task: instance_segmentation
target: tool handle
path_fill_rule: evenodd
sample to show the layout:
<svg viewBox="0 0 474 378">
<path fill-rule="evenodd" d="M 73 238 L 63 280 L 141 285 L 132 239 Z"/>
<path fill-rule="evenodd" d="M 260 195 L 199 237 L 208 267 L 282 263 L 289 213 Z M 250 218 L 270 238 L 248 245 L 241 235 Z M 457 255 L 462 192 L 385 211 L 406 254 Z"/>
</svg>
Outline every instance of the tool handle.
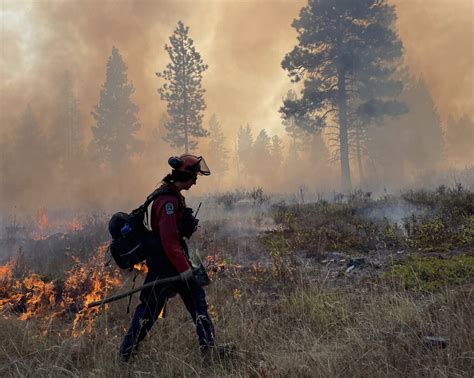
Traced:
<svg viewBox="0 0 474 378">
<path fill-rule="evenodd" d="M 124 293 L 119 294 L 104 298 L 101 300 L 92 302 L 87 304 L 87 308 L 91 308 L 96 306 L 100 306 L 105 304 L 111 302 L 127 297 L 133 294 L 146 288 L 161 284 L 168 283 L 180 280 L 180 276 L 178 275 L 153 281 L 134 289 Z"/>
</svg>

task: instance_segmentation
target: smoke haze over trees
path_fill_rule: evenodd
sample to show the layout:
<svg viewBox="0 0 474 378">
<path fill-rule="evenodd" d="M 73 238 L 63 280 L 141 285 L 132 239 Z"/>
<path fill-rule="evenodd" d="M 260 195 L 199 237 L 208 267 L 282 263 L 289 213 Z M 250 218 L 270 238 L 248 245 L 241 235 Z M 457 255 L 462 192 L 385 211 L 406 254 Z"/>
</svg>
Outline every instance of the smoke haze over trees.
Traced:
<svg viewBox="0 0 474 378">
<path fill-rule="evenodd" d="M 251 172 L 253 163 L 252 154 L 254 141 L 253 138 L 252 131 L 248 123 L 245 127 L 241 126 L 239 128 L 237 138 L 237 159 L 238 175 L 240 180 L 248 180 L 250 172 Z"/>
<path fill-rule="evenodd" d="M 50 140 L 50 149 L 54 156 L 58 157 L 57 162 L 60 168 L 66 172 L 70 171 L 74 162 L 81 157 L 83 147 L 83 130 L 81 129 L 80 114 L 78 105 L 78 101 L 74 92 L 72 79 L 69 73 L 65 73 L 59 90 L 58 114 L 52 128 Z"/>
<path fill-rule="evenodd" d="M 409 107 L 408 112 L 395 119 L 387 119 L 381 124 L 372 125 L 366 143 L 367 151 L 365 164 L 372 168 L 371 175 L 368 179 L 373 183 L 377 181 L 389 186 L 396 185 L 396 182 L 413 182 L 424 176 L 433 175 L 441 166 L 442 160 L 445 152 L 442 127 L 439 115 L 424 81 L 420 78 L 407 77 L 404 91 L 400 97 Z"/>
<path fill-rule="evenodd" d="M 201 61 L 200 75 L 195 78 L 198 113 L 191 118 L 199 124 L 199 133 L 189 140 L 189 150 L 205 157 L 213 174 L 209 179 L 203 178 L 192 192 L 200 194 L 210 191 L 260 186 L 269 191 L 295 192 L 303 185 L 314 191 L 340 191 L 340 168 L 332 158 L 340 153 L 339 135 L 329 128 L 313 133 L 319 126 L 311 119 L 287 118 L 283 124 L 278 111 L 283 99 L 297 101 L 302 86 L 292 84 L 280 66 L 283 56 L 297 44 L 296 30 L 290 26 L 303 7 L 326 2 L 280 1 L 270 3 L 197 1 L 192 3 L 123 1 L 113 4 L 84 1 L 59 3 L 31 2 L 31 6 L 7 0 L 4 4 L 3 54 L 0 66 L 2 85 L 0 188 L 3 208 L 22 207 L 36 213 L 37 206 L 106 206 L 122 199 L 133 206 L 150 192 L 168 170 L 167 156 L 184 152 L 186 146 L 173 147 L 163 141 L 176 119 L 168 111 L 168 101 L 159 99 L 155 70 L 169 63 L 169 54 L 161 48 L 182 19 L 182 33 L 190 26 L 197 46 L 209 68 Z M 403 79 L 404 91 L 394 82 L 390 83 L 393 66 L 389 65 L 377 73 L 371 64 L 364 72 L 356 63 L 365 62 L 392 45 L 393 63 L 399 60 L 398 45 L 383 43 L 366 56 L 363 49 L 385 35 L 366 31 L 365 24 L 348 26 L 368 35 L 369 43 L 349 47 L 354 55 L 343 61 L 358 94 L 350 94 L 347 103 L 347 165 L 352 168 L 351 184 L 369 189 L 406 187 L 451 167 L 462 169 L 473 165 L 472 146 L 474 103 L 465 84 L 472 82 L 474 61 L 465 43 L 470 20 L 468 8 L 461 2 L 446 4 L 414 1 L 410 2 L 388 1 L 383 4 L 395 5 L 396 22 L 390 13 L 381 12 L 384 25 L 390 25 L 405 45 L 404 63 L 410 75 Z M 214 114 L 218 115 L 219 130 L 204 136 Z M 416 23 L 429 10 L 435 21 L 421 28 Z M 430 43 L 434 34 L 445 55 L 439 56 Z M 359 5 L 368 3 L 353 1 L 346 12 L 363 10 Z M 106 95 L 114 91 L 122 94 L 121 104 Z M 116 67 L 109 70 L 104 82 L 104 65 L 107 60 Z M 328 126 L 338 126 L 338 117 L 331 118 Z M 398 107 L 394 101 L 406 104 L 406 114 Z M 121 190 L 117 189 L 118 175 L 124 181 Z M 220 160 L 227 153 L 227 171 Z M 317 96 L 312 86 L 309 94 Z M 110 162 L 119 168 L 107 167 Z"/>
<path fill-rule="evenodd" d="M 215 181 L 216 189 L 220 186 L 220 182 L 224 179 L 229 169 L 229 152 L 226 146 L 226 137 L 223 132 L 220 124 L 216 115 L 214 114 L 210 117 L 208 131 L 209 131 L 208 146 L 208 153 L 206 157 L 206 161 L 212 161 L 212 175 L 211 180 Z"/>
<path fill-rule="evenodd" d="M 47 189 L 43 178 L 46 171 L 47 173 L 48 153 L 46 138 L 39 126 L 32 105 L 28 104 L 25 109 L 23 116 L 15 137 L 12 142 L 13 148 L 9 151 L 12 153 L 10 163 L 8 181 L 14 183 L 14 190 L 9 194 L 21 202 L 21 199 L 30 195 L 37 190 L 42 190 Z"/>
<path fill-rule="evenodd" d="M 468 164 L 472 164 L 474 161 L 474 150 L 473 146 L 474 136 L 474 122 L 469 116 L 463 115 L 460 119 L 456 121 L 451 117 L 448 118 L 446 129 L 446 154 L 454 159 L 456 163 L 461 165 Z"/>
</svg>

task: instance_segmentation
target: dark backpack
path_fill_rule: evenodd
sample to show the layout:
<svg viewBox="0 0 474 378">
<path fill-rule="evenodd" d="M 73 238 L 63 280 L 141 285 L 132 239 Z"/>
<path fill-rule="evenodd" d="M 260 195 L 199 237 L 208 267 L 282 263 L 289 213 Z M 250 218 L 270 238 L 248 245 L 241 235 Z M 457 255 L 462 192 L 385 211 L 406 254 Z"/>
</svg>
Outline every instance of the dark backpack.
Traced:
<svg viewBox="0 0 474 378">
<path fill-rule="evenodd" d="M 176 193 L 167 188 L 159 188 L 148 196 L 144 204 L 130 213 L 120 212 L 113 214 L 109 222 L 108 228 L 112 238 L 109 248 L 112 256 L 119 267 L 123 269 L 133 269 L 134 265 L 143 261 L 149 256 L 149 249 L 147 246 L 147 239 L 151 236 L 151 232 L 144 226 L 144 218 L 149 205 L 160 195 L 165 194 L 171 194 L 178 197 Z"/>
</svg>

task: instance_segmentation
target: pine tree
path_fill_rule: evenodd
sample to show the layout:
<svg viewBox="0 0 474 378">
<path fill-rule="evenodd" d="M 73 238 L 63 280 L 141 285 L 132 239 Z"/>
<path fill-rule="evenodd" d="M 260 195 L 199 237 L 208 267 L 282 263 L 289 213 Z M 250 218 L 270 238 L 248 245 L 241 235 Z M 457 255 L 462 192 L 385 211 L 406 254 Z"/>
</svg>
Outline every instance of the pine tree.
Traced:
<svg viewBox="0 0 474 378">
<path fill-rule="evenodd" d="M 221 176 L 228 170 L 228 161 L 229 153 L 227 148 L 225 147 L 226 139 L 222 131 L 222 129 L 216 115 L 214 114 L 209 121 L 209 156 L 208 160 L 214 174 Z"/>
<path fill-rule="evenodd" d="M 326 165 L 329 160 L 329 154 L 328 149 L 323 139 L 322 131 L 318 131 L 309 136 L 307 143 L 307 150 L 309 158 L 309 164 L 321 167 Z"/>
<path fill-rule="evenodd" d="M 49 166 L 48 151 L 45 138 L 39 126 L 30 104 L 28 104 L 25 110 L 20 124 L 13 141 L 14 147 L 10 156 L 11 162 L 12 182 L 8 184 L 14 186 L 21 200 L 34 198 L 39 199 L 39 195 L 44 190 L 51 181 L 50 176 L 52 171 Z"/>
<path fill-rule="evenodd" d="M 265 129 L 262 129 L 255 139 L 251 156 L 253 161 L 249 165 L 249 171 L 250 173 L 260 185 L 266 183 L 271 175 L 274 171 L 271 159 L 271 139 Z"/>
<path fill-rule="evenodd" d="M 254 143 L 254 149 L 256 153 L 262 155 L 262 154 L 266 155 L 269 154 L 270 147 L 271 143 L 271 139 L 265 129 L 262 129 L 258 135 L 257 136 Z"/>
<path fill-rule="evenodd" d="M 425 82 L 421 79 L 409 78 L 400 97 L 408 107 L 408 112 L 397 118 L 384 120 L 382 126 L 371 125 L 368 131 L 366 143 L 368 154 L 373 164 L 379 165 L 382 169 L 379 174 L 384 176 L 377 178 L 387 185 L 391 184 L 398 185 L 406 179 L 419 177 L 422 173 L 432 171 L 438 168 L 442 160 L 444 147 L 441 120 Z"/>
<path fill-rule="evenodd" d="M 252 132 L 248 123 L 246 127 L 240 126 L 238 131 L 237 140 L 237 148 L 238 168 L 239 176 L 247 177 L 249 173 L 252 169 L 252 165 L 253 139 Z"/>
<path fill-rule="evenodd" d="M 107 62 L 106 80 L 101 89 L 99 104 L 95 107 L 95 111 L 91 113 L 97 124 L 92 127 L 93 135 L 91 147 L 94 158 L 100 162 L 104 162 L 109 163 L 115 166 L 119 166 L 128 160 L 130 156 L 140 151 L 141 143 L 135 138 L 135 134 L 141 127 L 137 114 L 139 110 L 138 106 L 131 101 L 130 97 L 134 92 L 133 84 L 128 82 L 127 68 L 118 49 L 113 46 L 112 53 Z"/>
<path fill-rule="evenodd" d="M 44 140 L 44 136 L 39 127 L 37 121 L 30 104 L 28 104 L 24 112 L 21 124 L 17 131 L 16 138 L 16 146 L 18 150 L 22 153 L 28 152 L 33 152 L 39 155 L 44 153 L 45 144 Z"/>
<path fill-rule="evenodd" d="M 308 138 L 310 137 L 310 133 L 304 125 L 298 124 L 296 117 L 292 116 L 284 118 L 282 122 L 285 127 L 285 130 L 290 139 L 289 156 L 294 162 L 298 161 L 301 152 L 304 150 L 308 143 Z M 283 101 L 296 101 L 297 97 L 296 93 L 290 89 L 287 93 L 286 97 Z"/>
<path fill-rule="evenodd" d="M 253 145 L 253 148 L 255 161 L 261 161 L 265 163 L 269 160 L 270 157 L 271 139 L 265 129 L 262 129 L 257 136 Z"/>
<path fill-rule="evenodd" d="M 375 164 L 374 156 L 369 156 L 369 152 L 367 146 L 368 140 L 372 137 L 371 132 L 374 132 L 375 128 L 369 126 L 381 126 L 390 118 L 397 118 L 408 112 L 408 108 L 401 99 L 400 95 L 403 88 L 403 82 L 407 82 L 409 75 L 405 70 L 394 71 L 397 65 L 393 65 L 391 70 L 376 71 L 376 74 L 363 70 L 358 74 L 365 79 L 360 81 L 359 97 L 352 97 L 348 107 L 354 109 L 348 116 L 348 125 L 350 154 L 356 158 L 358 169 L 360 185 L 365 182 L 365 177 L 364 160 Z"/>
<path fill-rule="evenodd" d="M 167 111 L 170 118 L 166 126 L 167 132 L 165 140 L 175 147 L 180 148 L 184 147 L 185 154 L 197 147 L 197 138 L 205 137 L 209 134 L 202 126 L 202 113 L 206 107 L 203 95 L 206 91 L 201 87 L 202 74 L 208 67 L 203 61 L 200 54 L 195 49 L 193 40 L 188 35 L 189 29 L 180 20 L 176 29 L 170 39 L 170 45 L 165 45 L 165 49 L 169 55 L 171 61 L 163 72 L 157 73 L 158 77 L 162 78 L 167 82 L 159 90 L 162 100 L 167 101 Z"/>
<path fill-rule="evenodd" d="M 280 168 L 282 164 L 284 159 L 283 154 L 283 145 L 282 147 L 283 142 L 282 142 L 281 138 L 276 135 L 274 135 L 271 139 L 271 144 L 270 153 L 271 159 L 275 169 L 276 171 L 278 171 L 273 173 L 277 173 Z"/>
<path fill-rule="evenodd" d="M 80 116 L 77 99 L 74 93 L 72 82 L 70 75 L 66 73 L 62 81 L 59 94 L 58 112 L 50 139 L 50 148 L 59 164 L 68 171 L 71 167 L 71 164 L 79 158 L 82 151 L 82 147 L 83 135 L 80 126 Z"/>
<path fill-rule="evenodd" d="M 345 0 L 310 0 L 307 6 L 302 9 L 299 16 L 291 25 L 298 31 L 298 45 L 282 60 L 282 67 L 288 71 L 293 83 L 304 79 L 304 87 L 301 98 L 293 101 L 286 100 L 281 110 L 285 117 L 294 117 L 311 130 L 315 130 L 325 126 L 331 121 L 337 124 L 339 152 L 341 167 L 341 185 L 343 191 L 349 191 L 351 187 L 351 176 L 349 162 L 349 142 L 350 114 L 356 112 L 366 116 L 379 116 L 399 105 L 385 98 L 397 91 L 398 84 L 390 79 L 400 61 L 402 45 L 394 30 L 395 13 L 393 7 L 386 4 L 384 0 L 349 1 Z"/>
<path fill-rule="evenodd" d="M 404 97 L 409 105 L 410 110 L 405 117 L 401 118 L 403 130 L 402 131 L 402 141 L 405 151 L 404 155 L 414 174 L 427 170 L 431 171 L 439 167 L 443 154 L 443 134 L 440 117 L 427 86 L 423 79 L 419 79 L 412 86 L 407 88 Z"/>
</svg>

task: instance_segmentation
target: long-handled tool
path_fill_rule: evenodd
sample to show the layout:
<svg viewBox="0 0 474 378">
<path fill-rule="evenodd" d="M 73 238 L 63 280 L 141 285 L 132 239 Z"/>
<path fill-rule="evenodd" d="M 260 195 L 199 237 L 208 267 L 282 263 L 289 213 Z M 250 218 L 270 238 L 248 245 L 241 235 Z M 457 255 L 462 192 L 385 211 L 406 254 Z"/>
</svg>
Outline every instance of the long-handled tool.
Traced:
<svg viewBox="0 0 474 378">
<path fill-rule="evenodd" d="M 89 308 L 98 306 L 118 300 L 129 296 L 146 288 L 162 284 L 178 281 L 182 278 L 178 275 L 153 281 L 152 281 L 137 288 L 128 291 L 124 293 L 119 294 L 104 298 L 101 300 L 92 302 L 86 305 Z"/>
</svg>

